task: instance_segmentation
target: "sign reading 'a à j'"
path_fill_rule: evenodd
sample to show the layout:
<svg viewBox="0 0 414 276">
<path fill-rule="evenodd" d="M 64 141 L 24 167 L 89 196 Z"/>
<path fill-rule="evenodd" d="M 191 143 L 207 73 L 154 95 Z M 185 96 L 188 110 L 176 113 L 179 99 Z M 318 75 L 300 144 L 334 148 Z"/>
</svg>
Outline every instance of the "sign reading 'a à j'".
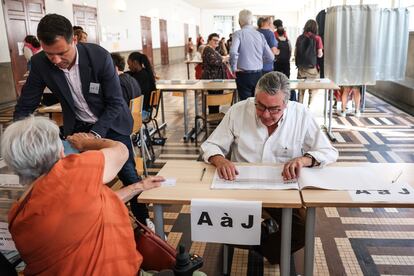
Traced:
<svg viewBox="0 0 414 276">
<path fill-rule="evenodd" d="M 197 199 L 191 201 L 191 236 L 193 241 L 210 242 L 233 244 L 252 245 L 256 245 L 260 244 L 261 219 L 262 207 L 261 202 L 255 201 L 216 200 L 202 199 Z"/>
</svg>

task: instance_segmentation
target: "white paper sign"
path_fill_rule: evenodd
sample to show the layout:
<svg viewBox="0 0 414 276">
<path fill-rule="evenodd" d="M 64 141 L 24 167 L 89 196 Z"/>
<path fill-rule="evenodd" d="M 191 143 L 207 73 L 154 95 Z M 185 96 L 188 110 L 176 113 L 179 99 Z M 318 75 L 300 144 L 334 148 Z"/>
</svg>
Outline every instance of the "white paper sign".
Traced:
<svg viewBox="0 0 414 276">
<path fill-rule="evenodd" d="M 165 179 L 165 181 L 161 182 L 161 186 L 164 187 L 171 187 L 176 186 L 176 179 L 174 178 L 169 178 Z"/>
<path fill-rule="evenodd" d="M 217 200 L 205 199 L 195 199 L 191 201 L 191 236 L 193 241 L 210 242 L 245 245 L 260 245 L 261 223 L 262 203 L 258 201 Z"/>
<path fill-rule="evenodd" d="M 0 174 L 0 187 L 17 187 L 21 188 L 22 186 L 19 182 L 19 177 L 18 175 L 10 174 Z"/>
<path fill-rule="evenodd" d="M 17 249 L 16 248 L 11 236 L 11 235 L 8 229 L 8 223 L 2 222 L 0 222 L 0 250 L 8 251 L 12 251 Z"/>
<path fill-rule="evenodd" d="M 377 190 L 363 190 L 349 191 L 349 195 L 350 194 L 353 201 L 360 202 L 414 202 L 414 190 L 409 184 L 405 183 L 396 183 L 392 188 Z"/>
</svg>

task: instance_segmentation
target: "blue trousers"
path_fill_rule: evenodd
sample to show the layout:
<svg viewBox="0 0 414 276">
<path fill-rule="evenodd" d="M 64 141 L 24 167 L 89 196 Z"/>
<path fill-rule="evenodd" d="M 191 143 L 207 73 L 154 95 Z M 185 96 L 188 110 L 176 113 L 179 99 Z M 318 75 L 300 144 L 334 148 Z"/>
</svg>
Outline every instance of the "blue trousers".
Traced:
<svg viewBox="0 0 414 276">
<path fill-rule="evenodd" d="M 246 72 L 240 71 L 242 72 L 236 72 L 236 82 L 239 98 L 240 100 L 244 100 L 255 95 L 255 88 L 258 81 L 262 75 L 262 71 L 256 72 Z"/>
</svg>

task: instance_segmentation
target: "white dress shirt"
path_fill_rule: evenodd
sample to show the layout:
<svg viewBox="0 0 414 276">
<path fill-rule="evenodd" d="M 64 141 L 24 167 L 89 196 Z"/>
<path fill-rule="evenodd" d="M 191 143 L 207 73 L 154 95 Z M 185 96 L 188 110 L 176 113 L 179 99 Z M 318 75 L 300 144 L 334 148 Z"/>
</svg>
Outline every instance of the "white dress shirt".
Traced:
<svg viewBox="0 0 414 276">
<path fill-rule="evenodd" d="M 64 69 L 58 68 L 63 71 L 68 85 L 69 86 L 74 103 L 76 119 L 83 122 L 91 123 L 95 123 L 98 119 L 92 112 L 89 107 L 86 101 L 82 92 L 82 85 L 80 76 L 79 65 L 79 54 L 75 45 L 76 53 L 76 57 L 75 64 L 69 69 Z"/>
<path fill-rule="evenodd" d="M 262 163 L 284 163 L 294 158 L 302 156 L 306 153 L 311 154 L 320 164 L 320 166 L 335 162 L 338 156 L 338 151 L 332 146 L 327 138 L 324 134 L 308 109 L 302 104 L 295 102 L 289 102 L 280 121 L 275 131 L 269 136 L 267 128 L 256 115 L 256 111 L 254 99 L 253 97 L 233 105 L 227 113 L 219 125 L 211 135 L 201 146 L 203 153 L 203 158 L 207 162 L 210 157 L 214 155 L 220 155 L 227 156 L 231 151 L 231 160 L 235 162 Z"/>
</svg>

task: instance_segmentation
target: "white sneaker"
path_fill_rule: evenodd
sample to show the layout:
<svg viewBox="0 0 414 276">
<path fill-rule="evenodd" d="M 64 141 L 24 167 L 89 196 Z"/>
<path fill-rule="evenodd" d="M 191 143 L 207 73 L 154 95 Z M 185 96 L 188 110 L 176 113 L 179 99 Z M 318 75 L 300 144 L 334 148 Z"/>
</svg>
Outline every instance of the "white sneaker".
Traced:
<svg viewBox="0 0 414 276">
<path fill-rule="evenodd" d="M 146 221 L 146 226 L 149 228 L 155 233 L 155 226 L 151 219 L 149 218 L 147 218 Z"/>
<path fill-rule="evenodd" d="M 360 111 L 356 111 L 355 114 L 355 116 L 359 118 L 360 116 L 361 118 L 361 112 Z"/>
<path fill-rule="evenodd" d="M 346 117 L 346 111 L 341 111 L 340 114 L 341 117 Z"/>
</svg>

